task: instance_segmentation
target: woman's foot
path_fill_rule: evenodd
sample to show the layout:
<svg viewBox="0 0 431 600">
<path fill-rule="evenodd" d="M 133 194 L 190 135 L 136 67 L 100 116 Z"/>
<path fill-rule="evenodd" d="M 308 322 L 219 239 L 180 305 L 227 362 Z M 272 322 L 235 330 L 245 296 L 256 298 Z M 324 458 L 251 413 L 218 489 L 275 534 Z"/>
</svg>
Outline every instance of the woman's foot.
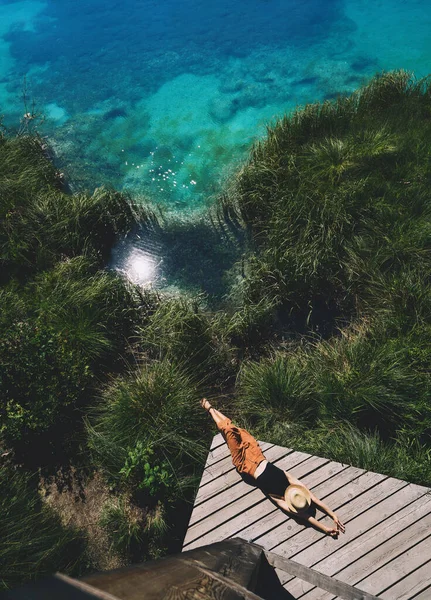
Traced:
<svg viewBox="0 0 431 600">
<path fill-rule="evenodd" d="M 206 410 L 209 412 L 211 408 L 213 408 L 209 402 L 206 398 L 203 398 L 201 401 L 201 406 Z"/>
</svg>

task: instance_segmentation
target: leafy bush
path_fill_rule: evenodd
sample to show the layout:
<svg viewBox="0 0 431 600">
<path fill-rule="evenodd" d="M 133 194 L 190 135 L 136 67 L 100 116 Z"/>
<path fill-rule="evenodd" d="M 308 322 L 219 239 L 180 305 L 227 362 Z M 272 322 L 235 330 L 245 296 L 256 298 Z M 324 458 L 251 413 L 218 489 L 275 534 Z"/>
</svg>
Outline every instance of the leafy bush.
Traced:
<svg viewBox="0 0 431 600">
<path fill-rule="evenodd" d="M 4 400 L 0 406 L 0 434 L 8 445 L 23 452 L 29 452 L 28 444 L 37 444 L 41 442 L 39 436 L 44 435 L 45 442 L 49 444 L 52 435 L 52 446 L 67 434 L 74 411 L 83 401 L 83 394 L 87 393 L 95 378 L 84 355 L 76 351 L 65 334 L 43 324 L 27 321 L 13 324 L 3 335 L 0 341 L 0 360 L 2 367 L 0 374 L 0 394 Z"/>
<path fill-rule="evenodd" d="M 129 450 L 125 463 L 120 472 L 123 477 L 125 482 L 133 487 L 146 492 L 150 498 L 158 498 L 162 497 L 165 490 L 171 486 L 172 475 L 169 470 L 169 464 L 166 460 L 158 464 L 153 451 L 150 447 L 144 447 L 142 442 L 138 441 L 133 449 Z"/>
<path fill-rule="evenodd" d="M 0 376 L 0 393 L 3 399 L 0 409 L 0 432 L 7 443 L 20 452 L 22 458 L 24 453 L 42 460 L 43 448 L 52 454 L 67 445 L 67 441 L 78 427 L 81 416 L 77 411 L 89 403 L 94 394 L 98 377 L 109 369 L 116 369 L 122 355 L 127 349 L 128 337 L 133 334 L 138 320 L 144 319 L 151 306 L 151 298 L 129 286 L 119 277 L 107 272 L 98 271 L 81 256 L 57 265 L 53 270 L 36 275 L 33 281 L 22 287 L 8 286 L 0 295 L 0 302 L 3 309 L 0 324 L 2 335 L 0 343 L 0 361 L 3 366 Z M 34 454 L 30 448 L 37 449 Z"/>
</svg>

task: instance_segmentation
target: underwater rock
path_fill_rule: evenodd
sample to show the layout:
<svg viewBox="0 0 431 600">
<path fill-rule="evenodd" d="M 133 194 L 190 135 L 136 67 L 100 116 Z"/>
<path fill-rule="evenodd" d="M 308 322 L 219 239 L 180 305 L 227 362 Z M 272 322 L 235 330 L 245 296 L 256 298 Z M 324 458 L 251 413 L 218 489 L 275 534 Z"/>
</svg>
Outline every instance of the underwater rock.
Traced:
<svg viewBox="0 0 431 600">
<path fill-rule="evenodd" d="M 263 107 L 268 103 L 271 95 L 269 87 L 263 84 L 253 84 L 247 86 L 240 95 L 237 100 L 238 104 L 238 108 L 243 109 L 250 107 L 258 108 Z"/>
<path fill-rule="evenodd" d="M 117 107 L 110 110 L 103 115 L 103 120 L 107 121 L 109 120 L 113 120 L 120 117 L 120 118 L 124 118 L 127 116 L 127 112 L 124 108 L 120 107 Z"/>
<path fill-rule="evenodd" d="M 246 80 L 241 77 L 236 78 L 228 78 L 222 82 L 220 89 L 223 93 L 234 93 L 239 92 L 244 89 L 247 84 Z"/>
<path fill-rule="evenodd" d="M 209 109 L 209 113 L 212 119 L 217 122 L 224 123 L 231 119 L 235 114 L 238 108 L 238 103 L 237 99 L 227 98 L 222 97 L 218 97 L 213 99 L 210 103 Z"/>
</svg>

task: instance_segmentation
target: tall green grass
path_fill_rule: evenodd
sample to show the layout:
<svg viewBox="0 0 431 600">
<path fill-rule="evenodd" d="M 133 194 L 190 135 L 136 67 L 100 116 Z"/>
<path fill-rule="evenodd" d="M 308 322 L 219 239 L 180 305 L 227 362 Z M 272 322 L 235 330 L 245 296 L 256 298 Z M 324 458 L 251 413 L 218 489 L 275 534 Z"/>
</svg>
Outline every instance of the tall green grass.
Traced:
<svg viewBox="0 0 431 600">
<path fill-rule="evenodd" d="M 62 525 L 56 514 L 42 502 L 37 490 L 37 478 L 11 467 L 1 466 L 0 474 L 0 590 L 6 590 L 27 581 L 31 581 L 59 570 L 67 573 L 78 574 L 86 565 L 85 555 L 86 543 L 85 534 L 75 529 Z"/>
<path fill-rule="evenodd" d="M 319 421 L 312 427 L 304 426 L 298 423 L 292 424 L 284 421 L 276 424 L 271 430 L 271 442 L 290 448 L 326 458 L 367 470 L 398 478 L 421 485 L 431 487 L 431 451 L 428 445 L 400 434 L 394 442 L 383 441 L 378 432 L 359 429 L 348 422 L 341 422 L 331 423 Z"/>
<path fill-rule="evenodd" d="M 205 304 L 205 298 L 198 296 L 191 298 L 181 297 L 164 298 L 150 317 L 139 330 L 139 341 L 142 351 L 154 360 L 167 359 L 178 365 L 181 365 L 183 370 L 193 376 L 194 380 L 200 382 L 200 387 L 219 386 L 234 376 L 234 370 L 232 366 L 233 353 L 229 343 L 229 338 L 224 328 L 220 327 L 218 317 L 209 311 Z"/>
<path fill-rule="evenodd" d="M 189 482 L 188 473 L 196 467 L 206 454 L 206 445 L 202 433 L 206 420 L 206 415 L 199 408 L 198 400 L 199 396 L 196 382 L 178 366 L 173 363 L 166 357 L 158 361 L 142 364 L 126 376 L 118 378 L 106 387 L 93 419 L 88 425 L 89 443 L 94 455 L 94 460 L 113 481 L 121 481 L 121 471 L 125 466 L 130 451 L 134 451 L 138 443 L 154 452 L 152 462 L 164 461 L 169 465 L 173 489 L 181 490 Z"/>
<path fill-rule="evenodd" d="M 411 439 L 421 439 L 425 441 L 431 428 L 431 412 L 428 401 L 430 385 L 429 374 L 418 366 L 416 340 L 404 337 L 392 337 L 378 327 L 362 323 L 341 331 L 341 335 L 328 341 L 318 339 L 292 351 L 284 352 L 279 350 L 270 358 L 243 363 L 239 379 L 239 405 L 243 415 L 260 428 L 267 431 L 278 422 L 305 424 L 314 424 L 319 419 L 330 427 L 339 422 L 348 422 L 363 430 L 377 431 L 384 440 L 394 439 L 403 431 L 408 431 Z"/>
<path fill-rule="evenodd" d="M 125 356 L 131 351 L 129 338 L 136 333 L 137 324 L 144 321 L 152 305 L 152 297 L 127 284 L 115 274 L 101 271 L 82 256 L 59 263 L 51 270 L 37 274 L 26 286 L 9 285 L 0 292 L 1 318 L 0 360 L 3 366 L 0 375 L 0 392 L 4 400 L 0 407 L 0 424 L 3 440 L 18 452 L 23 460 L 28 456 L 45 460 L 67 446 L 75 431 L 80 428 L 81 412 L 94 399 L 99 385 L 98 380 L 108 372 L 116 371 L 125 365 Z"/>
<path fill-rule="evenodd" d="M 65 186 L 61 175 L 47 159 L 46 150 L 41 140 L 34 136 L 25 135 L 14 137 L 0 137 L 0 256 L 1 280 L 6 281 L 11 277 L 23 278 L 37 270 L 49 268 L 57 261 L 66 257 L 71 258 L 82 254 L 93 257 L 102 265 L 107 258 L 116 236 L 126 234 L 139 222 L 155 222 L 155 215 L 150 209 L 134 204 L 127 195 L 108 189 L 96 189 L 93 194 L 82 192 L 71 194 L 65 192 Z"/>
<path fill-rule="evenodd" d="M 427 142 L 431 133 L 429 79 L 416 81 L 407 73 L 401 71 L 378 76 L 351 96 L 320 104 L 309 105 L 269 127 L 266 139 L 257 143 L 224 202 L 225 212 L 238 214 L 249 231 L 253 247 L 247 260 L 245 304 L 255 304 L 268 293 L 281 308 L 280 313 L 287 326 L 295 329 L 308 328 L 330 335 L 338 319 L 349 320 L 360 313 L 358 304 L 388 272 L 399 273 L 420 263 L 426 270 L 431 267 L 429 249 L 430 232 L 429 157 Z M 384 297 L 380 297 L 380 306 L 384 306 L 392 294 L 387 286 Z"/>
</svg>

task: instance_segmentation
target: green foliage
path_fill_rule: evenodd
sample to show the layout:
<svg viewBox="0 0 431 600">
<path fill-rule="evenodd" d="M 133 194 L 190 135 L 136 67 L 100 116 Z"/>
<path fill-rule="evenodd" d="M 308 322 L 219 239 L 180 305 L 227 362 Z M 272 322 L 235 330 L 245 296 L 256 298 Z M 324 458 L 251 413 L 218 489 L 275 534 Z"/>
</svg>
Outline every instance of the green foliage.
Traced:
<svg viewBox="0 0 431 600">
<path fill-rule="evenodd" d="M 129 336 L 133 334 L 138 320 L 144 319 L 151 304 L 151 296 L 142 294 L 111 273 L 99 271 L 81 256 L 58 264 L 54 269 L 39 274 L 25 286 L 12 285 L 4 288 L 0 294 L 1 318 L 0 361 L 2 365 L 0 376 L 0 393 L 4 401 L 0 406 L 0 433 L 7 443 L 16 450 L 32 454 L 31 448 L 40 450 L 35 455 L 41 455 L 42 445 L 57 449 L 67 444 L 67 440 L 79 425 L 80 415 L 76 409 L 85 407 L 94 396 L 97 379 L 103 372 L 117 368 L 120 354 L 126 351 Z"/>
<path fill-rule="evenodd" d="M 271 431 L 271 442 L 316 455 L 324 456 L 329 459 L 393 477 L 399 478 L 414 483 L 427 486 L 431 486 L 431 451 L 429 447 L 402 434 L 393 442 L 383 441 L 377 431 L 361 430 L 346 422 L 327 423 L 321 421 L 312 428 L 284 422 L 276 424 Z"/>
<path fill-rule="evenodd" d="M 240 372 L 238 388 L 240 413 L 253 424 L 258 424 L 260 430 L 267 433 L 279 421 L 295 423 L 311 422 L 317 417 L 318 411 L 317 397 L 313 388 L 313 383 L 307 372 L 307 357 L 300 351 L 289 353 L 275 353 L 272 357 L 263 359 L 259 362 L 245 362 Z"/>
<path fill-rule="evenodd" d="M 164 505 L 159 502 L 154 508 L 142 510 L 132 504 L 129 497 L 125 495 L 108 500 L 103 508 L 99 523 L 108 538 L 111 550 L 125 562 L 142 562 L 148 559 L 156 559 L 161 557 L 166 553 L 165 538 L 168 528 Z"/>
<path fill-rule="evenodd" d="M 29 275 L 34 271 L 48 268 L 64 257 L 71 258 L 82 254 L 93 257 L 101 264 L 106 260 L 117 235 L 126 233 L 140 221 L 155 222 L 155 217 L 151 211 L 133 204 L 125 194 L 106 189 L 98 189 L 92 194 L 86 193 L 65 194 L 62 178 L 46 157 L 46 149 L 40 139 L 30 136 L 0 138 L 0 257 L 1 279 L 5 281 L 14 276 L 21 278 Z"/>
<path fill-rule="evenodd" d="M 254 302 L 250 301 L 245 301 L 243 307 L 237 307 L 235 311 L 227 317 L 220 319 L 219 324 L 225 331 L 228 337 L 233 345 L 250 351 L 259 350 L 267 341 L 276 328 L 277 318 L 277 303 L 275 299 L 270 297 L 267 292 L 262 292 L 262 296 Z M 248 288 L 243 293 L 247 294 L 252 286 L 249 279 L 246 284 Z"/>
<path fill-rule="evenodd" d="M 120 472 L 126 482 L 139 490 L 147 492 L 151 498 L 158 498 L 162 497 L 165 490 L 171 486 L 172 476 L 169 469 L 170 467 L 167 461 L 158 464 L 153 450 L 149 447 L 144 447 L 141 441 L 137 441 L 134 448 L 128 450 L 126 461 Z"/>
<path fill-rule="evenodd" d="M 31 581 L 57 571 L 75 574 L 84 567 L 86 541 L 84 535 L 77 530 L 62 525 L 58 517 L 42 501 L 37 491 L 37 479 L 13 468 L 0 467 L 0 590 L 5 590 L 27 581 Z"/>
<path fill-rule="evenodd" d="M 420 420 L 421 400 L 426 396 L 427 380 L 413 369 L 407 348 L 402 340 L 388 338 L 384 333 L 374 331 L 363 325 L 359 325 L 357 330 L 344 330 L 340 338 L 335 338 L 328 342 L 322 341 L 317 343 L 310 367 L 313 374 L 315 389 L 322 407 L 321 415 L 329 420 L 344 419 L 353 424 L 379 430 L 384 437 L 393 436 L 401 424 L 413 426 Z"/>
<path fill-rule="evenodd" d="M 140 339 L 143 349 L 154 359 L 165 358 L 182 365 L 185 370 L 193 374 L 194 378 L 209 383 L 214 381 L 226 379 L 231 374 L 230 361 L 230 350 L 221 330 L 212 316 L 204 308 L 202 298 L 198 297 L 191 299 L 180 297 L 171 299 L 165 298 L 151 317 L 140 330 Z"/>
<path fill-rule="evenodd" d="M 95 412 L 94 419 L 88 425 L 89 443 L 94 453 L 95 461 L 104 469 L 108 476 L 117 481 L 123 476 L 119 473 L 126 463 L 131 449 L 135 448 L 137 443 L 141 442 L 143 448 L 152 448 L 155 464 L 169 463 L 173 486 L 180 486 L 182 474 L 193 468 L 205 456 L 206 446 L 202 438 L 202 428 L 206 421 L 204 411 L 196 410 L 198 393 L 195 383 L 182 369 L 165 358 L 153 363 L 145 363 L 127 376 L 118 378 L 105 388 L 101 401 Z"/>
<path fill-rule="evenodd" d="M 351 319 L 367 296 L 378 297 L 379 304 L 373 308 L 384 307 L 391 297 L 389 286 L 384 289 L 378 284 L 389 274 L 400 274 L 420 263 L 423 271 L 431 269 L 429 250 L 430 226 L 429 164 L 431 158 L 426 144 L 431 132 L 431 124 L 427 118 L 431 108 L 428 80 L 414 81 L 405 71 L 380 75 L 352 96 L 321 104 L 310 105 L 279 121 L 268 129 L 268 138 L 256 144 L 247 163 L 239 173 L 230 196 L 233 211 L 240 214 L 250 233 L 256 250 L 250 253 L 245 271 L 249 293 L 242 297 L 245 305 L 256 304 L 265 296 L 271 296 L 279 307 L 280 317 L 295 329 L 308 328 L 330 333 L 336 318 Z M 378 296 L 373 288 L 379 286 Z"/>
<path fill-rule="evenodd" d="M 276 423 L 311 425 L 318 419 L 331 428 L 335 422 L 346 421 L 360 428 L 378 431 L 381 437 L 387 440 L 396 436 L 402 430 L 410 431 L 411 439 L 425 439 L 431 429 L 431 412 L 428 401 L 430 385 L 429 375 L 421 367 L 425 356 L 417 339 L 392 337 L 377 327 L 370 327 L 362 323 L 341 331 L 341 335 L 328 341 L 319 339 L 287 352 L 277 351 L 269 358 L 243 364 L 240 374 L 238 407 L 248 420 L 268 437 Z"/>
<path fill-rule="evenodd" d="M 27 442 L 35 442 L 35 436 L 43 434 L 50 436 L 56 428 L 55 436 L 66 433 L 74 409 L 82 402 L 82 397 L 92 383 L 93 377 L 85 357 L 75 350 L 65 335 L 46 325 L 29 322 L 18 322 L 11 325 L 0 340 L 0 360 L 2 367 L 0 374 L 0 394 L 3 399 L 0 409 L 0 434 L 8 445 L 20 447 Z"/>
</svg>

